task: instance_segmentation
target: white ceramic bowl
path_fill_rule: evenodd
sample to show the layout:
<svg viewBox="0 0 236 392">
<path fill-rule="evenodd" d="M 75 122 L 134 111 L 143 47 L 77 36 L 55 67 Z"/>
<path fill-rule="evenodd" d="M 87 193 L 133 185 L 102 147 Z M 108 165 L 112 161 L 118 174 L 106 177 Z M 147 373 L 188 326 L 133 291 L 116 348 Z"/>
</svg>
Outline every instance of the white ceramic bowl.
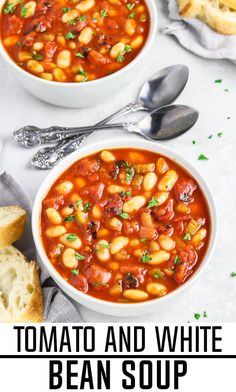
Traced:
<svg viewBox="0 0 236 392">
<path fill-rule="evenodd" d="M 136 138 L 125 138 L 113 139 L 84 146 L 66 158 L 57 166 L 51 171 L 42 184 L 35 199 L 32 216 L 32 225 L 33 235 L 37 250 L 39 256 L 49 273 L 63 291 L 76 301 L 89 308 L 95 311 L 116 316 L 125 316 L 125 317 L 145 314 L 159 311 L 161 307 L 165 306 L 181 293 L 186 291 L 187 287 L 191 285 L 202 272 L 211 258 L 216 238 L 216 229 L 217 225 L 215 204 L 209 187 L 205 181 L 195 168 L 178 154 L 172 150 L 160 144 Z M 212 227 L 208 249 L 204 259 L 197 270 L 188 281 L 174 291 L 163 297 L 145 302 L 128 304 L 122 304 L 114 303 L 98 299 L 79 291 L 64 280 L 49 261 L 41 241 L 40 227 L 41 205 L 42 201 L 57 178 L 76 161 L 84 157 L 104 149 L 121 148 L 137 148 L 156 152 L 168 157 L 182 166 L 196 179 L 205 195 L 209 207 Z"/>
<path fill-rule="evenodd" d="M 5 60 L 9 67 L 10 72 L 14 73 L 15 77 L 22 86 L 31 94 L 46 102 L 63 107 L 76 107 L 81 108 L 96 105 L 108 100 L 118 92 L 122 91 L 132 80 L 136 78 L 138 73 L 142 70 L 142 67 L 147 55 L 151 53 L 152 45 L 156 36 L 157 28 L 157 12 L 155 0 L 145 0 L 149 10 L 150 16 L 150 31 L 146 42 L 143 48 L 135 59 L 125 67 L 111 75 L 96 80 L 83 83 L 63 83 L 45 80 L 35 76 L 25 71 L 15 64 L 4 48 L 0 38 L 0 54 Z M 6 0 L 0 0 L 1 9 Z"/>
</svg>

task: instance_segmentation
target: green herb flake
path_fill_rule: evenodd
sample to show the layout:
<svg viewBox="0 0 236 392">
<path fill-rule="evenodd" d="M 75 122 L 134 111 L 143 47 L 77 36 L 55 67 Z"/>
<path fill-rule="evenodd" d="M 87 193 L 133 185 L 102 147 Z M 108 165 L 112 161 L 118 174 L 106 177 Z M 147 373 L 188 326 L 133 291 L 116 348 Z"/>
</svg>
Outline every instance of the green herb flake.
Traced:
<svg viewBox="0 0 236 392">
<path fill-rule="evenodd" d="M 127 197 L 131 197 L 132 195 L 131 191 L 122 191 L 121 190 L 120 195 L 122 198 Z"/>
<path fill-rule="evenodd" d="M 157 270 L 154 274 L 154 276 L 153 274 L 154 278 L 159 279 L 163 277 L 163 272 L 162 274 L 161 270 Z"/>
<path fill-rule="evenodd" d="M 236 272 L 231 272 L 230 276 L 233 278 L 235 278 L 236 276 Z"/>
<path fill-rule="evenodd" d="M 173 260 L 174 264 L 179 264 L 180 262 L 180 257 L 177 255 L 176 254 L 174 261 Z"/>
<path fill-rule="evenodd" d="M 146 238 L 143 238 L 139 239 L 139 242 L 144 243 L 146 242 Z"/>
<path fill-rule="evenodd" d="M 84 21 L 88 20 L 87 19 L 87 16 L 85 15 L 83 15 L 77 18 L 77 19 L 79 22 Z"/>
<path fill-rule="evenodd" d="M 217 79 L 213 82 L 215 82 L 215 84 L 221 84 L 222 83 L 222 79 Z"/>
<path fill-rule="evenodd" d="M 77 202 L 76 200 L 76 207 L 79 207 L 83 202 L 82 198 L 81 200 L 80 198 Z"/>
<path fill-rule="evenodd" d="M 107 10 L 103 9 L 102 9 L 100 13 L 101 17 L 104 18 L 107 16 Z"/>
<path fill-rule="evenodd" d="M 64 222 L 71 222 L 75 221 L 75 217 L 72 215 L 68 215 L 70 216 L 66 216 L 64 219 Z"/>
<path fill-rule="evenodd" d="M 79 270 L 75 269 L 72 269 L 71 272 L 73 275 L 78 276 L 79 274 Z"/>
<path fill-rule="evenodd" d="M 108 287 L 108 284 L 104 283 L 100 281 L 96 281 L 98 282 L 94 282 L 91 284 L 95 287 L 102 286 Z"/>
<path fill-rule="evenodd" d="M 65 37 L 67 40 L 74 39 L 76 38 L 76 34 L 73 32 L 71 31 L 67 33 Z"/>
<path fill-rule="evenodd" d="M 14 3 L 9 2 L 6 6 L 3 11 L 5 15 L 6 14 L 12 14 L 14 13 L 16 8 Z"/>
<path fill-rule="evenodd" d="M 99 243 L 98 245 L 103 248 L 110 249 L 111 245 L 107 243 Z"/>
<path fill-rule="evenodd" d="M 229 92 L 229 90 L 228 89 L 224 89 L 224 92 Z"/>
<path fill-rule="evenodd" d="M 38 61 L 42 61 L 44 59 L 43 55 L 40 54 L 35 51 L 32 51 L 31 54 L 34 59 Z"/>
<path fill-rule="evenodd" d="M 210 159 L 203 154 L 200 154 L 198 158 L 198 160 L 208 160 Z"/>
<path fill-rule="evenodd" d="M 64 14 L 69 12 L 70 10 L 71 12 L 71 8 L 69 7 L 65 7 L 61 9 L 63 10 L 62 11 Z"/>
<path fill-rule="evenodd" d="M 76 256 L 76 260 L 81 261 L 81 260 L 85 260 L 86 258 L 86 257 L 78 253 L 76 253 L 75 258 Z"/>
<path fill-rule="evenodd" d="M 223 136 L 223 132 L 219 132 L 217 135 L 218 137 L 222 137 Z"/>
<path fill-rule="evenodd" d="M 86 57 L 80 52 L 77 52 L 75 55 L 75 56 L 80 58 L 83 59 Z"/>
<path fill-rule="evenodd" d="M 21 16 L 24 18 L 26 18 L 28 14 L 28 7 L 27 9 L 24 5 L 21 9 Z"/>
<path fill-rule="evenodd" d="M 129 215 L 127 213 L 123 212 L 119 214 L 120 217 L 125 220 L 128 219 L 129 219 Z"/>
<path fill-rule="evenodd" d="M 212 133 L 211 135 L 208 136 L 208 139 L 212 139 L 213 137 Z"/>
<path fill-rule="evenodd" d="M 119 52 L 116 59 L 117 62 L 120 63 L 124 61 L 124 57 L 121 52 Z"/>
<path fill-rule="evenodd" d="M 187 232 L 184 237 L 183 236 L 184 241 L 190 241 L 191 239 L 191 237 L 190 233 Z"/>
<path fill-rule="evenodd" d="M 127 6 L 128 10 L 130 11 L 135 7 L 135 3 L 128 3 Z"/>
<path fill-rule="evenodd" d="M 192 144 L 195 145 L 196 144 L 196 140 L 192 140 Z"/>
<path fill-rule="evenodd" d="M 68 23 L 72 26 L 76 25 L 76 21 L 74 20 L 69 20 L 69 22 Z"/>
<path fill-rule="evenodd" d="M 203 312 L 203 317 L 206 318 L 208 317 L 208 315 L 206 311 Z"/>
<path fill-rule="evenodd" d="M 132 50 L 131 46 L 126 44 L 125 47 L 125 52 L 128 53 L 132 52 Z"/>
<path fill-rule="evenodd" d="M 155 207 L 159 204 L 157 199 L 155 199 L 154 195 L 151 200 L 150 200 L 148 204 L 148 208 L 150 208 Z"/>
<path fill-rule="evenodd" d="M 125 178 L 126 182 L 127 182 L 129 183 L 132 179 L 135 173 L 135 171 L 133 167 L 131 166 L 129 167 L 127 167 L 126 170 L 126 180 Z"/>
<path fill-rule="evenodd" d="M 83 211 L 86 212 L 88 212 L 92 206 L 92 204 L 88 202 L 86 203 L 85 203 Z"/>
<path fill-rule="evenodd" d="M 198 320 L 202 317 L 201 316 L 199 313 L 195 313 L 194 316 L 195 319 Z"/>
<path fill-rule="evenodd" d="M 129 14 L 128 18 L 130 19 L 134 19 L 136 15 L 136 13 L 134 12 L 130 14 Z"/>
<path fill-rule="evenodd" d="M 66 239 L 69 241 L 72 241 L 73 242 L 77 240 L 78 238 L 77 234 L 73 233 L 68 235 L 67 235 Z"/>
<path fill-rule="evenodd" d="M 141 260 L 142 263 L 147 263 L 152 260 L 152 259 L 149 254 L 149 251 L 145 251 L 142 255 L 140 260 Z"/>
</svg>

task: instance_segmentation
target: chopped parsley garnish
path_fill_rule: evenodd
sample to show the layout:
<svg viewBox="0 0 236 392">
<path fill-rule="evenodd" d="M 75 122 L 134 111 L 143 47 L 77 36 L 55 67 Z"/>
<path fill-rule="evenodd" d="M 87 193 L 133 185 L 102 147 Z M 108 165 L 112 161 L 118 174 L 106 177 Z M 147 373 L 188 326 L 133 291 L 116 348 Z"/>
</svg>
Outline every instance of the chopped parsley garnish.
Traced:
<svg viewBox="0 0 236 392">
<path fill-rule="evenodd" d="M 69 12 L 70 10 L 71 12 L 71 8 L 67 7 L 63 7 L 65 8 L 62 8 L 62 12 L 65 13 Z"/>
<path fill-rule="evenodd" d="M 74 55 L 77 57 L 84 59 L 86 57 L 80 52 L 78 52 Z"/>
<path fill-rule="evenodd" d="M 179 264 L 180 262 L 180 257 L 177 255 L 176 254 L 174 261 L 173 260 L 174 264 Z"/>
<path fill-rule="evenodd" d="M 155 207 L 159 204 L 157 199 L 155 199 L 154 195 L 151 200 L 150 200 L 148 204 L 148 208 L 150 208 Z"/>
<path fill-rule="evenodd" d="M 131 191 L 122 191 L 121 190 L 120 195 L 122 198 L 127 197 L 131 197 L 132 195 Z"/>
<path fill-rule="evenodd" d="M 77 202 L 76 200 L 76 207 L 79 207 L 83 202 L 82 198 L 81 200 L 80 198 Z"/>
<path fill-rule="evenodd" d="M 236 272 L 231 272 L 230 276 L 234 278 L 235 276 L 236 278 Z"/>
<path fill-rule="evenodd" d="M 102 18 L 105 18 L 107 15 L 107 10 L 103 9 L 103 11 L 102 9 L 100 14 Z"/>
<path fill-rule="evenodd" d="M 85 203 L 84 207 L 83 211 L 84 209 L 84 212 L 88 212 L 90 209 L 92 205 L 92 204 L 88 202 L 86 203 Z"/>
<path fill-rule="evenodd" d="M 216 84 L 221 84 L 222 83 L 222 79 L 218 79 L 216 80 L 215 81 Z"/>
<path fill-rule="evenodd" d="M 94 282 L 92 283 L 94 287 L 103 286 L 109 287 L 108 286 L 107 284 L 100 281 L 96 281 L 98 282 Z"/>
<path fill-rule="evenodd" d="M 68 235 L 67 235 L 66 239 L 69 241 L 72 241 L 73 242 L 77 240 L 78 238 L 77 234 L 73 233 Z"/>
<path fill-rule="evenodd" d="M 119 63 L 124 61 L 124 57 L 120 51 L 117 56 L 116 61 L 119 62 Z"/>
<path fill-rule="evenodd" d="M 25 18 L 26 16 L 27 18 L 28 12 L 28 7 L 27 9 L 24 5 L 21 10 L 21 16 Z"/>
<path fill-rule="evenodd" d="M 128 53 L 132 52 L 132 50 L 131 46 L 126 44 L 125 47 L 125 52 Z"/>
<path fill-rule="evenodd" d="M 68 215 L 70 216 L 66 216 L 64 219 L 64 222 L 71 222 L 75 221 L 75 217 L 72 215 Z"/>
<path fill-rule="evenodd" d="M 67 40 L 74 39 L 76 38 L 76 34 L 73 32 L 71 31 L 67 33 L 65 37 Z"/>
<path fill-rule="evenodd" d="M 154 273 L 153 277 L 154 275 L 154 279 L 155 277 L 157 279 L 162 278 L 163 274 L 160 270 L 158 270 Z"/>
<path fill-rule="evenodd" d="M 76 25 L 76 21 L 72 19 L 71 21 L 70 19 L 68 23 L 72 26 Z"/>
<path fill-rule="evenodd" d="M 196 141 L 194 140 L 192 140 L 192 144 L 195 145 L 196 143 Z"/>
<path fill-rule="evenodd" d="M 203 154 L 200 154 L 198 158 L 198 160 L 208 160 L 210 159 Z"/>
<path fill-rule="evenodd" d="M 191 236 L 190 233 L 187 232 L 184 237 L 184 239 L 183 237 L 184 241 L 190 241 L 191 240 Z"/>
<path fill-rule="evenodd" d="M 218 137 L 222 137 L 223 136 L 223 132 L 219 132 L 217 135 Z"/>
<path fill-rule="evenodd" d="M 127 6 L 128 10 L 130 11 L 135 7 L 135 3 L 128 3 Z"/>
<path fill-rule="evenodd" d="M 201 316 L 199 313 L 195 313 L 194 316 L 195 319 L 198 320 L 202 317 Z"/>
<path fill-rule="evenodd" d="M 126 182 L 130 182 L 132 179 L 135 173 L 135 171 L 133 167 L 131 166 L 130 166 L 126 168 Z"/>
<path fill-rule="evenodd" d="M 142 255 L 140 260 L 142 261 L 140 262 L 147 263 L 153 259 L 150 257 L 149 251 L 145 251 Z"/>
<path fill-rule="evenodd" d="M 208 317 L 208 315 L 206 311 L 203 312 L 203 317 L 206 318 Z"/>
<path fill-rule="evenodd" d="M 139 242 L 144 243 L 146 242 L 146 238 L 143 238 L 139 239 Z"/>
<path fill-rule="evenodd" d="M 78 74 L 84 76 L 83 82 L 86 82 L 88 79 L 87 74 L 82 68 L 78 70 Z"/>
<path fill-rule="evenodd" d="M 78 253 L 77 252 L 75 256 L 76 258 L 76 259 L 80 261 L 81 260 L 85 260 L 86 258 L 86 257 Z"/>
<path fill-rule="evenodd" d="M 134 11 L 133 13 L 129 14 L 129 19 L 131 19 L 135 18 L 136 14 Z"/>
<path fill-rule="evenodd" d="M 4 9 L 4 14 L 10 14 L 14 13 L 15 9 L 16 8 L 14 3 L 9 2 Z"/>
<path fill-rule="evenodd" d="M 125 219 L 129 219 L 129 215 L 127 213 L 123 212 L 118 215 L 121 217 L 121 218 L 127 220 Z"/>
<path fill-rule="evenodd" d="M 72 272 L 71 273 L 76 276 L 80 275 L 79 274 L 79 270 L 75 269 L 74 269 L 70 271 Z"/>
<path fill-rule="evenodd" d="M 105 248 L 106 249 L 110 249 L 111 245 L 107 243 L 98 243 L 96 247 L 94 249 L 95 252 L 98 252 L 99 251 L 98 247 Z"/>
<path fill-rule="evenodd" d="M 83 15 L 77 18 L 77 19 L 79 22 L 84 21 L 88 20 L 87 19 L 87 16 L 85 15 Z"/>
<path fill-rule="evenodd" d="M 42 56 L 44 55 L 39 54 L 35 51 L 32 51 L 31 53 L 33 58 L 38 61 L 42 61 L 44 57 Z"/>
<path fill-rule="evenodd" d="M 212 139 L 213 137 L 212 133 L 211 135 L 208 136 L 208 139 Z"/>
</svg>

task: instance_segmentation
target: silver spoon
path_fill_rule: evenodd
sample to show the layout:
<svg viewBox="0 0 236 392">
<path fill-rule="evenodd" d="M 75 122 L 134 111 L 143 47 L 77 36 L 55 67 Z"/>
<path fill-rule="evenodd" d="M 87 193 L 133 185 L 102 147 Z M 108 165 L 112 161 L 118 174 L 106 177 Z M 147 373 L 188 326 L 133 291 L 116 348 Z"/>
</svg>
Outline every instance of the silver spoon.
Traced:
<svg viewBox="0 0 236 392">
<path fill-rule="evenodd" d="M 103 125 L 121 116 L 139 111 L 151 111 L 155 109 L 172 103 L 180 94 L 183 90 L 187 82 L 189 74 L 188 66 L 183 65 L 175 65 L 163 69 L 154 74 L 143 86 L 136 101 L 136 102 L 129 104 L 97 124 L 98 125 Z M 14 139 L 23 146 L 29 148 L 36 146 L 39 144 L 37 135 L 45 131 L 54 131 L 67 132 L 78 128 L 74 128 L 62 127 L 56 126 L 44 129 L 41 129 L 35 126 L 26 126 L 13 133 Z M 73 142 L 73 146 L 78 148 L 90 133 L 83 137 L 80 136 L 76 143 Z M 64 147 L 61 144 L 56 147 Z"/>
<path fill-rule="evenodd" d="M 184 105 L 170 105 L 155 110 L 146 116 L 138 122 L 127 122 L 115 124 L 98 125 L 91 127 L 82 127 L 66 133 L 52 132 L 42 132 L 40 136 L 38 135 L 39 142 L 46 142 L 61 140 L 76 135 L 98 130 L 108 130 L 120 128 L 130 133 L 135 133 L 141 135 L 147 139 L 156 141 L 167 140 L 177 137 L 189 130 L 197 121 L 199 113 L 194 109 Z M 66 155 L 72 152 L 70 148 L 67 152 L 67 145 L 65 142 L 65 145 L 57 149 L 56 148 L 52 154 L 52 149 L 48 148 L 39 151 L 32 160 L 32 165 L 38 168 L 45 169 L 49 169 L 56 165 L 60 160 L 62 155 Z"/>
</svg>

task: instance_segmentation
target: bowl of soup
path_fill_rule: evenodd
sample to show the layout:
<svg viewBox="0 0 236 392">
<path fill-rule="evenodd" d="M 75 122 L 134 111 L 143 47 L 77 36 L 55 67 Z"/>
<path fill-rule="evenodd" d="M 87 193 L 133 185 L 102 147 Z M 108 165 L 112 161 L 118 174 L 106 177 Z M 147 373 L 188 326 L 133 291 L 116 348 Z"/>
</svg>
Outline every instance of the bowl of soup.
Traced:
<svg viewBox="0 0 236 392">
<path fill-rule="evenodd" d="M 51 172 L 41 186 L 35 200 L 32 218 L 33 235 L 39 256 L 52 277 L 69 296 L 78 302 L 96 311 L 108 314 L 123 316 L 139 315 L 156 311 L 186 289 L 201 273 L 211 256 L 214 246 L 216 234 L 216 216 L 214 202 L 208 186 L 196 169 L 175 152 L 164 146 L 152 142 L 135 139 L 118 139 L 85 146 L 68 157 Z"/>
<path fill-rule="evenodd" d="M 0 53 L 9 65 L 11 71 L 19 82 L 32 94 L 43 100 L 56 105 L 71 107 L 84 107 L 94 105 L 108 99 L 131 82 L 142 68 L 143 62 L 150 50 L 155 38 L 157 23 L 157 13 L 154 0 L 136 0 L 132 1 L 120 0 L 36 0 L 30 1 L 8 0 L 1 3 L 0 29 L 1 33 Z"/>
</svg>

